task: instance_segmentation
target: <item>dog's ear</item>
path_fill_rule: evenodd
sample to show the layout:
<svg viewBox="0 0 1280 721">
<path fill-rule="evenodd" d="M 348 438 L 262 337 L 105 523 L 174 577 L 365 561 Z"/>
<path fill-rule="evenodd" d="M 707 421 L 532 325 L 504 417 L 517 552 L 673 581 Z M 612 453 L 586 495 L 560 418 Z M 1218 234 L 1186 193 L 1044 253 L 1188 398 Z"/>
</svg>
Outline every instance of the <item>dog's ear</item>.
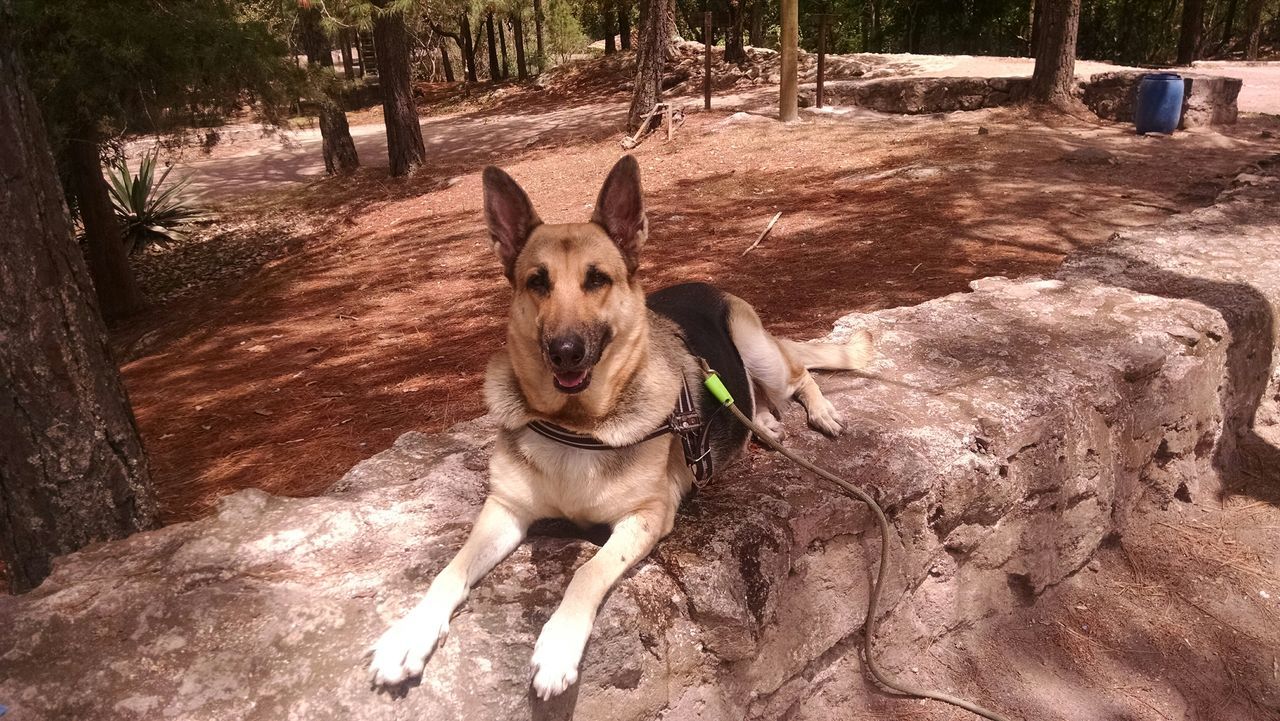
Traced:
<svg viewBox="0 0 1280 721">
<path fill-rule="evenodd" d="M 493 248 L 502 263 L 505 275 L 512 280 L 516 260 L 533 230 L 541 223 L 527 195 L 511 176 L 494 166 L 488 166 L 483 170 L 484 213 Z"/>
<path fill-rule="evenodd" d="M 633 156 L 625 155 L 615 165 L 606 179 L 597 199 L 591 220 L 602 227 L 622 253 L 629 273 L 634 273 L 639 263 L 639 253 L 647 237 L 647 217 L 645 212 L 641 186 L 639 165 Z"/>
</svg>

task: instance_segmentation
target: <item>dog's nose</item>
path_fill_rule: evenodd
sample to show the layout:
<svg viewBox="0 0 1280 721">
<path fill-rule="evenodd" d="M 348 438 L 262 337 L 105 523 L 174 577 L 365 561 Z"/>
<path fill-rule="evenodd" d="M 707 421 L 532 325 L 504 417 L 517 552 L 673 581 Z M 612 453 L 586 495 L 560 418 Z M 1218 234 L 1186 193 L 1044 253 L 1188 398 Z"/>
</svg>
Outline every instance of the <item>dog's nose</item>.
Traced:
<svg viewBox="0 0 1280 721">
<path fill-rule="evenodd" d="M 574 370 L 580 367 L 586 356 L 586 345 L 584 339 L 579 334 L 567 334 L 551 339 L 547 344 L 547 355 L 553 367 L 559 370 Z"/>
</svg>

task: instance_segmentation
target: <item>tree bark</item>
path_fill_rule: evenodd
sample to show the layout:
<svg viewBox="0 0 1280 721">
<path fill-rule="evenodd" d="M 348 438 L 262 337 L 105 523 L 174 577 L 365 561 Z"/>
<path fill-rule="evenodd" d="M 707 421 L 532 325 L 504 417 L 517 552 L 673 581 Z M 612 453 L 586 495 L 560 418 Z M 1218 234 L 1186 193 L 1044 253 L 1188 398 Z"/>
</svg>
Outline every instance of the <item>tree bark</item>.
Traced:
<svg viewBox="0 0 1280 721">
<path fill-rule="evenodd" d="M 390 176 L 396 177 L 408 174 L 427 161 L 419 120 L 410 82 L 409 39 L 404 16 L 398 13 L 376 13 L 374 25 L 374 38 L 387 139 Z"/>
<path fill-rule="evenodd" d="M 518 10 L 511 15 L 517 67 L 518 79 L 525 80 L 529 78 L 524 39 L 524 30 L 522 12 Z"/>
<path fill-rule="evenodd" d="M 764 4 L 759 0 L 753 0 L 750 12 L 750 20 L 748 26 L 748 43 L 753 47 L 761 47 L 764 40 L 763 32 L 764 10 Z"/>
<path fill-rule="evenodd" d="M 1051 105 L 1060 108 L 1072 107 L 1075 103 L 1073 92 L 1075 82 L 1074 73 L 1077 33 L 1080 14 L 1080 0 L 1043 0 L 1042 29 L 1030 89 L 1030 99 L 1034 102 Z"/>
<path fill-rule="evenodd" d="M 618 32 L 621 48 L 621 50 L 626 51 L 631 49 L 631 19 L 630 21 L 631 8 L 630 4 L 624 0 L 618 0 L 617 7 Z"/>
<path fill-rule="evenodd" d="M 359 71 L 356 77 L 361 78 L 365 77 L 367 69 L 366 67 L 367 59 L 364 54 L 361 35 L 359 31 L 355 31 L 354 35 L 355 55 L 355 59 L 359 67 Z"/>
<path fill-rule="evenodd" d="M 489 76 L 491 82 L 495 82 L 501 79 L 501 72 L 498 65 L 498 61 L 496 35 L 494 24 L 494 14 L 490 10 L 487 15 L 486 24 L 488 57 L 489 63 Z"/>
<path fill-rule="evenodd" d="M 543 34 L 544 16 L 542 8 L 542 0 L 533 0 L 535 31 L 535 35 L 536 61 L 539 72 L 545 71 L 545 55 Z"/>
<path fill-rule="evenodd" d="M 446 44 L 442 38 L 440 45 L 440 49 L 443 71 L 446 82 L 451 83 L 455 82 L 455 77 Z"/>
<path fill-rule="evenodd" d="M 501 51 L 501 77 L 505 79 L 509 78 L 509 72 L 510 66 L 506 40 L 505 25 L 505 19 L 499 18 L 496 20 L 499 38 L 499 43 Z"/>
<path fill-rule="evenodd" d="M 798 0 L 781 0 L 781 45 L 780 120 L 784 122 L 795 121 L 798 116 Z"/>
<path fill-rule="evenodd" d="M 40 115 L 17 58 L 14 23 L 7 4 L 0 1 L 0 168 L 0 272 L 0 378 L 0 557 L 0 583 L 17 593 L 34 588 L 50 573 L 52 558 L 92 543 L 125 536 L 156 525 L 156 509 L 146 459 L 127 397 L 109 353 L 105 328 L 96 310 L 86 267 L 74 239 Z"/>
<path fill-rule="evenodd" d="M 1031 0 L 1031 7 L 1029 11 L 1029 18 L 1030 26 L 1028 38 L 1028 56 L 1034 58 L 1036 57 L 1039 46 L 1039 38 L 1041 33 L 1043 13 L 1043 0 Z"/>
<path fill-rule="evenodd" d="M 603 0 L 601 10 L 601 31 L 604 41 L 604 51 L 606 55 L 617 53 L 617 47 L 614 32 L 616 28 L 616 15 L 613 5 L 613 0 Z"/>
<path fill-rule="evenodd" d="M 465 74 L 468 82 L 478 83 L 475 54 L 475 49 L 470 30 L 469 21 L 466 13 L 461 13 L 460 18 L 460 46 L 463 57 Z"/>
<path fill-rule="evenodd" d="M 1214 54 L 1220 55 L 1229 45 L 1234 32 L 1234 26 L 1238 9 L 1238 0 L 1229 0 L 1225 13 L 1223 30 Z"/>
<path fill-rule="evenodd" d="M 742 5 L 743 0 L 725 0 L 726 9 L 729 20 L 728 27 L 725 28 L 725 44 L 724 61 L 740 64 L 746 61 L 746 57 L 744 45 L 744 31 L 745 15 Z"/>
<path fill-rule="evenodd" d="M 89 267 L 103 316 L 109 322 L 126 317 L 144 307 L 145 301 L 129 263 L 122 235 L 122 231 L 111 202 L 109 187 L 103 175 L 99 145 L 96 129 L 84 127 L 68 143 L 68 163 L 72 189 L 83 226 L 89 261 Z"/>
<path fill-rule="evenodd" d="M 351 48 L 351 39 L 349 30 L 343 29 L 339 34 L 339 42 L 341 46 L 341 56 L 345 80 L 352 80 L 355 78 Z"/>
<path fill-rule="evenodd" d="M 341 175 L 353 172 L 359 168 L 359 158 L 350 131 L 345 111 L 331 99 L 327 99 L 320 105 L 319 122 L 322 139 L 322 152 L 327 173 L 331 175 Z"/>
<path fill-rule="evenodd" d="M 635 133 L 640 127 L 645 115 L 654 107 L 661 97 L 661 82 L 665 63 L 669 53 L 674 26 L 674 0 L 647 0 L 644 23 L 637 53 L 637 77 L 634 85 L 633 96 L 628 115 L 628 133 Z"/>
<path fill-rule="evenodd" d="M 317 83 L 314 88 L 320 108 L 318 113 L 322 144 L 322 153 L 327 173 L 331 175 L 352 173 L 359 168 L 359 162 L 347 119 L 339 98 L 332 95 L 336 91 L 328 77 L 330 71 L 325 70 L 322 77 L 316 78 Z M 314 5 L 308 8 L 299 8 L 299 19 L 304 48 L 309 63 L 318 62 L 321 67 L 332 67 L 332 54 L 330 42 L 321 25 L 320 9 Z"/>
<path fill-rule="evenodd" d="M 1264 0 L 1249 0 L 1246 7 L 1245 60 L 1254 61 L 1258 58 L 1261 35 Z"/>
<path fill-rule="evenodd" d="M 1198 57 L 1203 29 L 1204 0 L 1184 0 L 1176 62 L 1180 65 L 1189 65 Z"/>
</svg>

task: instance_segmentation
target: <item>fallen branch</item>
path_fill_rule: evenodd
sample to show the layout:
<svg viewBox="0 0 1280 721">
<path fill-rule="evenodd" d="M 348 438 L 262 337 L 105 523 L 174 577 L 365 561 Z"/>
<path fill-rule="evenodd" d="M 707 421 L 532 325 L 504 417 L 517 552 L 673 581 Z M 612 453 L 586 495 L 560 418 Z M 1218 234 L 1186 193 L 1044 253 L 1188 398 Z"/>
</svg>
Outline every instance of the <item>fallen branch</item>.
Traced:
<svg viewBox="0 0 1280 721">
<path fill-rule="evenodd" d="M 765 228 L 751 245 L 742 252 L 741 256 L 744 256 L 755 248 L 765 239 L 781 216 L 782 212 L 780 211 L 774 215 Z"/>
<path fill-rule="evenodd" d="M 666 127 L 667 143 L 673 139 L 674 131 L 684 122 L 684 111 L 664 102 L 659 102 L 646 114 L 635 134 L 624 138 L 621 142 L 623 148 L 629 150 L 638 146 L 649 133 L 661 127 L 665 123 Z"/>
</svg>

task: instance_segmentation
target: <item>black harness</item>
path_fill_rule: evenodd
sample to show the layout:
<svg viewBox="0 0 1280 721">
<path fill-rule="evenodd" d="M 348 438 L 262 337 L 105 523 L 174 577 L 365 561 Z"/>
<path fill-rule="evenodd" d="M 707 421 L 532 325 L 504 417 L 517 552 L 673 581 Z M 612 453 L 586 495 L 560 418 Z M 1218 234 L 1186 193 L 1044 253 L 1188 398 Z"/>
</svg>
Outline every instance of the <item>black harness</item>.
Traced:
<svg viewBox="0 0 1280 721">
<path fill-rule="evenodd" d="M 684 379 L 676 407 L 669 417 L 666 423 L 639 440 L 623 446 L 612 446 L 592 436 L 579 434 L 549 422 L 536 420 L 526 424 L 529 429 L 548 439 L 567 446 L 584 450 L 603 451 L 624 448 L 655 439 L 670 433 L 679 437 L 685 460 L 699 485 L 710 479 L 713 471 L 712 457 L 709 446 L 709 437 L 687 381 Z"/>
</svg>

